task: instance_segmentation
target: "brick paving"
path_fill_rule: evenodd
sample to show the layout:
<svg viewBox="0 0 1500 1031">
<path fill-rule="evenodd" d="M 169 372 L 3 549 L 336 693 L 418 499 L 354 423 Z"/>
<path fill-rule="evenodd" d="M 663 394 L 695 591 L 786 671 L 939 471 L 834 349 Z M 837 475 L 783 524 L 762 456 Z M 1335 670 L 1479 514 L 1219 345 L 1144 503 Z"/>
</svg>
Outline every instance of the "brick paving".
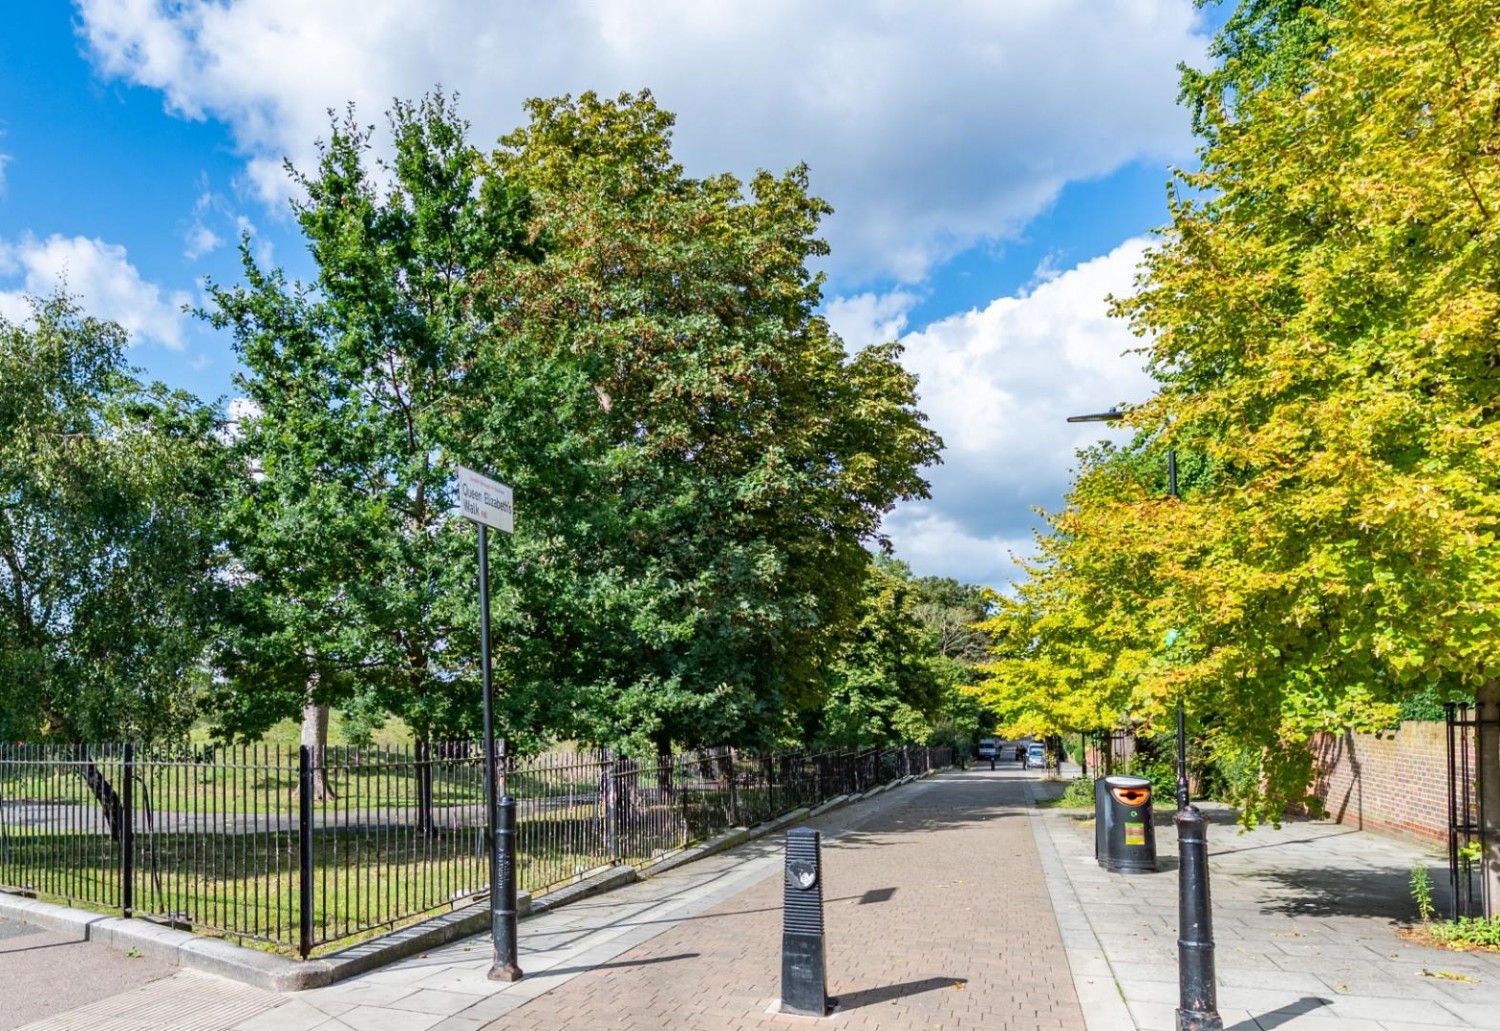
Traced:
<svg viewBox="0 0 1500 1031">
<path fill-rule="evenodd" d="M 611 961 L 571 978 L 485 1027 L 528 1031 L 666 1029 L 736 1030 L 807 1025 L 876 1030 L 976 1028 L 1083 1029 L 1083 1020 L 1026 811 L 1025 783 L 1016 773 L 979 771 L 938 777 L 847 823 L 847 829 L 823 845 L 829 990 L 839 1001 L 838 1012 L 826 1021 L 767 1013 L 779 993 L 782 882 L 776 866 L 755 886 L 686 919 Z"/>
</svg>

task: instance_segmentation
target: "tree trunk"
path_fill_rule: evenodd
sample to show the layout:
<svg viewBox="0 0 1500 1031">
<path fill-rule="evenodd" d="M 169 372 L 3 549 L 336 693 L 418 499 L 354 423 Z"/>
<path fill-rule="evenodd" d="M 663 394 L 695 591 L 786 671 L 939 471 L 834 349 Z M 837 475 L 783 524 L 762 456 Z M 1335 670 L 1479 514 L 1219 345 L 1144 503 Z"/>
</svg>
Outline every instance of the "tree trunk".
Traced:
<svg viewBox="0 0 1500 1031">
<path fill-rule="evenodd" d="M 336 794 L 329 781 L 326 764 L 326 755 L 329 718 L 329 706 L 313 703 L 313 692 L 318 679 L 315 674 L 309 678 L 303 713 L 300 744 L 309 749 L 312 763 L 312 796 L 315 801 L 327 801 L 336 798 Z"/>
<path fill-rule="evenodd" d="M 674 794 L 673 771 L 673 765 L 670 739 L 663 737 L 657 737 L 654 742 L 657 758 L 657 768 L 656 773 L 657 785 L 660 801 L 665 804 L 671 804 Z"/>
<path fill-rule="evenodd" d="M 417 830 L 422 835 L 432 837 L 438 835 L 433 808 L 433 787 L 432 744 L 425 733 L 416 740 L 416 752 L 415 775 L 417 798 Z"/>
<path fill-rule="evenodd" d="M 1476 764 L 1478 776 L 1482 817 L 1481 833 L 1483 845 L 1482 866 L 1482 894 L 1485 917 L 1492 918 L 1500 911 L 1500 680 L 1490 680 L 1476 691 L 1476 715 L 1478 722 L 1476 737 Z"/>
<path fill-rule="evenodd" d="M 89 760 L 83 765 L 83 776 L 89 788 L 102 807 L 112 840 L 120 841 L 123 833 L 124 819 L 123 803 L 117 791 L 104 774 L 93 761 Z"/>
</svg>

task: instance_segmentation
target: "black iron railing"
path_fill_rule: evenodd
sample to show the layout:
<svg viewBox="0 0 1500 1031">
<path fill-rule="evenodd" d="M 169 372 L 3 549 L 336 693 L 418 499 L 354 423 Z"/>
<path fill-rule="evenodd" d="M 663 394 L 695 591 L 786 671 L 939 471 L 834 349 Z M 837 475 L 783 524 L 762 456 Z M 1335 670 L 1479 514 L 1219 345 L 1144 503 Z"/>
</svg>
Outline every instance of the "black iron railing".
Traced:
<svg viewBox="0 0 1500 1031">
<path fill-rule="evenodd" d="M 0 745 L 0 889 L 261 943 L 304 956 L 422 916 L 473 903 L 488 893 L 482 747 L 476 742 L 421 744 L 411 750 L 243 746 L 192 749 L 154 746 Z M 734 826 L 751 825 L 797 808 L 951 764 L 948 749 L 909 748 L 770 754 L 723 749 L 647 758 L 600 752 L 505 760 L 499 775 L 518 804 L 518 880 L 520 889 L 538 895 L 614 864 L 641 865 Z"/>
<path fill-rule="evenodd" d="M 1496 721 L 1483 719 L 1476 707 L 1446 703 L 1445 708 L 1447 740 L 1449 897 L 1451 918 L 1482 916 L 1493 910 L 1495 900 L 1484 897 L 1487 887 L 1483 872 L 1483 856 L 1488 845 L 1486 830 L 1488 824 L 1484 807 L 1485 791 L 1485 764 L 1479 761 L 1480 737 L 1483 728 L 1496 728 Z"/>
</svg>

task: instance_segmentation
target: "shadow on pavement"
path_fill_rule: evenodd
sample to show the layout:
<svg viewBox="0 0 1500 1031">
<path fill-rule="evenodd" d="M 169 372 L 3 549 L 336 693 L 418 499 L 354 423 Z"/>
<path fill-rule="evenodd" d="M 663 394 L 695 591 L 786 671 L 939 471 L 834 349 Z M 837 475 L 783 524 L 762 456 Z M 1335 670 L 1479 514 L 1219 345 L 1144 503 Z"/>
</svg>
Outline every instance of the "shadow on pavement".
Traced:
<svg viewBox="0 0 1500 1031">
<path fill-rule="evenodd" d="M 844 993 L 837 997 L 837 1011 L 842 1012 L 935 990 L 960 988 L 967 984 L 967 978 L 943 977 L 931 977 L 899 984 Z"/>
<path fill-rule="evenodd" d="M 1281 897 L 1273 897 L 1265 901 L 1261 912 L 1311 917 L 1351 917 L 1384 918 L 1392 924 L 1406 924 L 1413 918 L 1415 905 L 1410 898 L 1409 871 L 1396 869 L 1311 867 L 1258 871 L 1254 875 L 1257 879 L 1275 884 Z"/>
<path fill-rule="evenodd" d="M 1306 1014 L 1313 1013 L 1330 1004 L 1330 1000 L 1316 997 L 1305 997 L 1290 1005 L 1277 1010 L 1230 1026 L 1225 1031 L 1269 1031 Z"/>
</svg>

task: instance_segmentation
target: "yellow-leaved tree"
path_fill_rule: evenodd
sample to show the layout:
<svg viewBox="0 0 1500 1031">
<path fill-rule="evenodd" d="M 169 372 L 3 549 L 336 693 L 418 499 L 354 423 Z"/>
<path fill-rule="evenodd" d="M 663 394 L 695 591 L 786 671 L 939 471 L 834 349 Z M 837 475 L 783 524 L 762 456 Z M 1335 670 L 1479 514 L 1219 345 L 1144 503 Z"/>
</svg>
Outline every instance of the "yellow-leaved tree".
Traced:
<svg viewBox="0 0 1500 1031">
<path fill-rule="evenodd" d="M 1186 79 L 1203 142 L 1199 170 L 1180 174 L 1171 197 L 1172 222 L 1142 268 L 1137 292 L 1117 305 L 1143 339 L 1161 390 L 1127 416 L 1143 433 L 1137 455 L 1089 462 L 1043 550 L 1040 569 L 1005 618 L 1032 628 L 1030 639 L 1001 641 L 999 675 L 1009 691 L 1023 690 L 1021 676 L 1003 670 L 1018 655 L 1039 685 L 1065 682 L 1080 706 L 1093 696 L 1148 718 L 1182 696 L 1213 747 L 1257 755 L 1261 774 L 1245 800 L 1250 818 L 1273 817 L 1304 794 L 1311 771 L 1305 742 L 1313 731 L 1388 725 L 1397 700 L 1433 683 L 1463 686 L 1495 717 L 1500 658 L 1500 234 L 1500 18 L 1493 6 L 1462 0 L 1343 0 L 1332 11 L 1299 10 L 1297 32 L 1283 32 L 1274 64 L 1256 48 L 1220 48 L 1227 60 L 1214 74 Z M 1203 465 L 1179 501 L 1141 472 L 1169 447 Z M 1488 731 L 1480 739 L 1491 811 L 1500 819 L 1500 742 Z M 1487 875 L 1500 887 L 1500 835 L 1491 828 Z M 1077 683 L 1091 662 L 1106 674 L 1090 694 Z M 1165 629 L 1179 631 L 1176 648 L 1161 647 Z"/>
</svg>

